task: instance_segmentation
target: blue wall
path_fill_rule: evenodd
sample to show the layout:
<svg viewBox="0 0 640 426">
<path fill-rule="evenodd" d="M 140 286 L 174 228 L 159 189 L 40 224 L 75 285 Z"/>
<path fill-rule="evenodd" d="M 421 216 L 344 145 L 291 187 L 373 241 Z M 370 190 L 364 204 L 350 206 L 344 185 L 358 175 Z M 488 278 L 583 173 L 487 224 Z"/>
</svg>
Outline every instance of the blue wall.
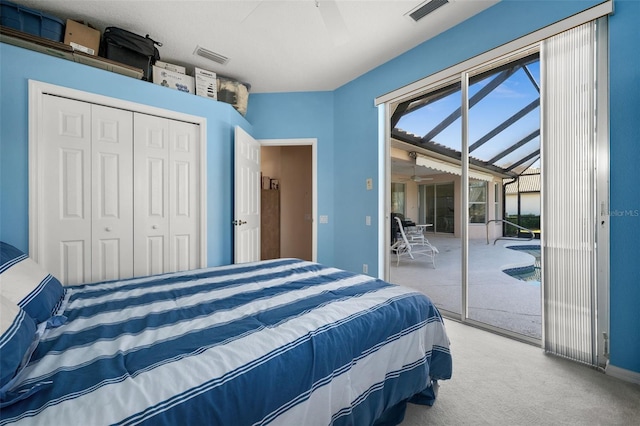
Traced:
<svg viewBox="0 0 640 426">
<path fill-rule="evenodd" d="M 0 43 L 0 208 L 0 239 L 16 246 L 24 251 L 28 251 L 28 80 L 30 79 L 199 116 L 207 118 L 207 192 L 208 264 L 211 266 L 232 263 L 232 229 L 231 225 L 233 210 L 232 196 L 233 192 L 232 172 L 233 168 L 233 127 L 239 125 L 251 133 L 253 127 L 239 114 L 230 105 L 183 93 L 153 84 L 65 60 Z"/>
<path fill-rule="evenodd" d="M 317 168 L 318 216 L 325 215 L 329 217 L 328 223 L 324 224 L 317 223 L 318 235 L 317 239 L 318 253 L 318 262 L 326 264 L 333 264 L 334 206 L 333 190 L 334 186 L 334 154 L 333 150 L 334 140 L 333 92 L 312 92 L 309 93 L 251 94 L 247 115 L 247 119 L 254 127 L 253 137 L 257 139 L 284 139 L 317 138 Z"/>
<path fill-rule="evenodd" d="M 334 249 L 335 266 L 359 272 L 365 262 L 373 272 L 377 270 L 378 237 L 377 233 L 378 211 L 377 179 L 378 175 L 378 116 L 373 100 L 379 96 L 572 15 L 600 2 L 596 0 L 566 1 L 524 1 L 503 0 L 498 4 L 335 90 L 334 95 L 333 151 L 334 191 L 333 197 Z M 640 37 L 636 25 L 639 18 L 640 2 L 623 0 L 615 2 L 615 13 L 610 19 L 611 69 L 611 207 L 622 211 L 640 209 L 637 187 L 638 176 L 629 172 L 637 167 L 640 134 L 637 119 L 640 111 L 638 66 L 633 66 L 631 58 L 639 58 Z M 611 219 L 611 364 L 640 373 L 640 283 L 634 279 L 640 229 L 640 217 L 622 216 Z M 273 138 L 295 136 L 292 127 L 308 135 L 318 127 L 312 115 L 307 122 L 280 120 L 253 122 L 255 134 L 266 134 Z M 297 98 L 295 94 L 251 95 L 249 107 L 253 118 L 287 107 L 289 100 Z M 374 177 L 374 191 L 365 190 L 365 180 Z M 371 215 L 374 223 L 370 227 L 363 224 L 365 215 Z M 294 117 L 302 118 L 299 111 Z"/>
<path fill-rule="evenodd" d="M 640 31 L 637 26 L 640 19 L 640 2 L 632 0 L 614 2 L 615 10 L 609 21 L 610 49 L 610 224 L 611 257 L 610 290 L 611 320 L 611 364 L 640 373 L 640 279 L 638 275 L 638 256 L 640 252 L 640 201 L 638 165 L 640 158 L 640 70 L 638 63 L 640 56 Z"/>
</svg>

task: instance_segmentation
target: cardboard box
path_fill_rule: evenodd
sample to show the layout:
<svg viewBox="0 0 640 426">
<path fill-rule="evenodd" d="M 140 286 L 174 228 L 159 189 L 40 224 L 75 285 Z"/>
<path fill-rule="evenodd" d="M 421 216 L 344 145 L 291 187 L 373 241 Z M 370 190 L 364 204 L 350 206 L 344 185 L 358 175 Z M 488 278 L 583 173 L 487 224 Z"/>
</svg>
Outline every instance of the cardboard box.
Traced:
<svg viewBox="0 0 640 426">
<path fill-rule="evenodd" d="M 153 68 L 153 83 L 188 93 L 194 94 L 194 77 L 165 69 L 154 65 Z"/>
<path fill-rule="evenodd" d="M 65 30 L 64 43 L 71 46 L 75 49 L 91 55 L 97 55 L 99 49 L 101 33 L 99 31 L 81 23 L 68 19 L 67 18 Z"/>
<path fill-rule="evenodd" d="M 201 69 L 196 67 L 194 74 L 196 91 L 196 95 L 215 100 L 217 100 L 217 78 L 216 73 L 208 70 Z"/>
<path fill-rule="evenodd" d="M 156 66 L 164 69 L 182 74 L 186 74 L 186 68 L 175 64 L 168 63 L 163 61 L 157 60 L 155 63 Z"/>
</svg>

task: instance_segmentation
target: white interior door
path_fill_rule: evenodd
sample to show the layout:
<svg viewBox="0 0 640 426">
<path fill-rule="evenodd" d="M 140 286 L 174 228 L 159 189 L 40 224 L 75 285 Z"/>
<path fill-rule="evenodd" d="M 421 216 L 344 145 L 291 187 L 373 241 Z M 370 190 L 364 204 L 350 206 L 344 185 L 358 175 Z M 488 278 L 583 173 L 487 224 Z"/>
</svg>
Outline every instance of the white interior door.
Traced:
<svg viewBox="0 0 640 426">
<path fill-rule="evenodd" d="M 260 168 L 260 143 L 242 129 L 236 125 L 235 130 L 235 149 L 234 220 L 234 263 L 252 262 L 260 260 L 260 191 L 261 187 Z"/>
<path fill-rule="evenodd" d="M 91 122 L 92 144 L 91 184 L 92 222 L 91 240 L 92 248 L 92 282 L 118 279 L 133 276 L 133 178 L 132 174 L 133 164 L 132 156 L 133 142 L 133 114 L 129 111 L 92 104 L 92 118 Z"/>
<path fill-rule="evenodd" d="M 42 223 L 43 245 L 42 256 L 38 261 L 44 268 L 67 285 L 78 284 L 88 282 L 91 277 L 91 172 L 90 168 L 91 154 L 91 104 L 52 96 L 43 96 L 43 135 L 41 168 L 44 187 L 39 205 L 47 207 Z"/>
<path fill-rule="evenodd" d="M 171 271 L 179 271 L 193 269 L 200 267 L 200 259 L 199 250 L 201 237 L 199 232 L 200 210 L 199 195 L 200 191 L 199 172 L 199 126 L 195 124 L 171 120 L 169 124 L 169 170 L 170 224 L 169 235 L 170 265 Z"/>
<path fill-rule="evenodd" d="M 134 113 L 134 120 L 134 189 L 135 195 L 134 204 L 134 253 L 135 257 L 134 276 L 144 276 L 162 273 L 169 270 L 169 196 L 168 173 L 169 166 L 168 133 L 168 120 L 158 117 L 144 114 Z"/>
</svg>

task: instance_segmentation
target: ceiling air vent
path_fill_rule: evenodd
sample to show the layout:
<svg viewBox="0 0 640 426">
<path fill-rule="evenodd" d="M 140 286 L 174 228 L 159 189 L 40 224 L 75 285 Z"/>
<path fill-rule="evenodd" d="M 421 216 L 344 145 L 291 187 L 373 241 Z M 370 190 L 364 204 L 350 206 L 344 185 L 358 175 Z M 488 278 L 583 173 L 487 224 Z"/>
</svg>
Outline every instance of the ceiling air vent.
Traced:
<svg viewBox="0 0 640 426">
<path fill-rule="evenodd" d="M 418 21 L 442 6 L 443 6 L 449 2 L 448 0 L 433 0 L 426 2 L 419 6 L 415 9 L 408 14 L 414 21 Z"/>
<path fill-rule="evenodd" d="M 229 61 L 229 58 L 217 53 L 207 49 L 197 46 L 194 52 L 194 54 L 223 65 Z"/>
</svg>

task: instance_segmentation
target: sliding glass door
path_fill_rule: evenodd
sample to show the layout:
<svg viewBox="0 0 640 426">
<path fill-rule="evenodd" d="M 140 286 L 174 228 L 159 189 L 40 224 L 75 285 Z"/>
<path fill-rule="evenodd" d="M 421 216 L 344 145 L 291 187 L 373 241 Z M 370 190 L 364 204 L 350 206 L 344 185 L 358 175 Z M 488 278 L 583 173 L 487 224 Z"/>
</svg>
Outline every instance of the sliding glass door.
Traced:
<svg viewBox="0 0 640 426">
<path fill-rule="evenodd" d="M 525 226 L 521 208 L 508 222 L 501 209 L 492 208 L 500 198 L 495 188 L 502 190 L 504 182 L 523 183 L 518 187 L 527 192 L 514 194 L 520 200 L 527 196 L 526 212 L 540 219 L 540 174 L 535 175 L 539 182 L 529 182 L 527 174 L 532 170 L 540 170 L 540 61 L 537 51 L 526 51 L 515 57 L 489 64 L 468 73 L 467 110 L 468 226 L 467 240 L 468 248 L 468 305 L 467 314 L 469 319 L 504 332 L 537 340 L 542 337 L 540 263 L 540 232 Z M 503 233 L 507 226 L 517 232 Z"/>
<path fill-rule="evenodd" d="M 445 83 L 429 92 L 400 104 L 390 121 L 395 122 L 394 137 L 407 146 L 416 147 L 403 149 L 407 154 L 405 161 L 412 163 L 405 181 L 408 200 L 416 199 L 414 203 L 408 201 L 405 216 L 417 225 L 419 230 L 438 251 L 435 262 L 425 255 L 423 247 L 416 246 L 413 257 L 406 256 L 399 259 L 393 251 L 389 256 L 389 278 L 391 282 L 408 286 L 428 294 L 441 311 L 453 316 L 460 316 L 462 312 L 461 298 L 462 294 L 461 255 L 462 244 L 461 233 L 462 228 L 458 212 L 460 202 L 460 181 L 462 167 L 459 161 L 435 161 L 431 158 L 423 155 L 419 145 L 428 146 L 447 154 L 455 155 L 461 151 L 461 110 L 460 81 Z M 392 170 L 392 175 L 398 178 L 399 170 Z"/>
<path fill-rule="evenodd" d="M 606 358 L 608 315 L 608 190 L 608 134 L 606 18 L 602 18 L 493 60 L 434 80 L 432 84 L 390 104 L 390 141 L 407 150 L 416 168 L 428 169 L 429 183 L 407 185 L 406 192 L 415 191 L 420 205 L 415 215 L 432 227 L 425 234 L 438 251 L 435 268 L 417 260 L 398 262 L 390 255 L 390 280 L 426 292 L 446 316 L 527 341 L 540 343 L 550 352 L 592 364 L 601 364 Z"/>
<path fill-rule="evenodd" d="M 444 184 L 422 185 L 419 186 L 419 217 L 424 218 L 423 222 L 430 225 L 427 231 L 431 231 L 435 233 L 442 233 L 455 234 L 455 215 L 456 211 L 455 204 L 455 196 L 454 183 L 442 183 Z"/>
</svg>

